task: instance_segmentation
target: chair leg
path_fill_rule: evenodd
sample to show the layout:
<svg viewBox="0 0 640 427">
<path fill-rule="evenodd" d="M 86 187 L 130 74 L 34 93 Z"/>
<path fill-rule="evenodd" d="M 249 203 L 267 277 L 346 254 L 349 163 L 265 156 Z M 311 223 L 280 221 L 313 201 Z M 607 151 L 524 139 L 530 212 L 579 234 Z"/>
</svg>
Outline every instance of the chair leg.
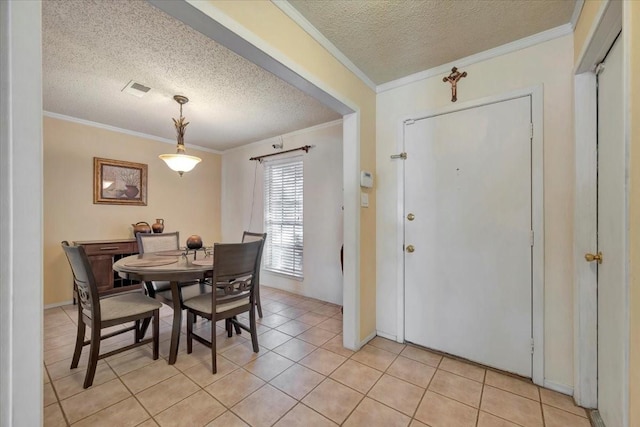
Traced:
<svg viewBox="0 0 640 427">
<path fill-rule="evenodd" d="M 233 317 L 231 320 L 231 322 L 235 328 L 236 334 L 240 335 L 241 333 L 241 329 L 238 323 L 237 316 L 233 316 Z"/>
<path fill-rule="evenodd" d="M 144 339 L 144 335 L 145 336 L 151 321 L 151 318 L 146 318 L 144 319 L 143 320 L 141 326 L 139 329 L 139 338 L 140 340 Z"/>
<path fill-rule="evenodd" d="M 157 360 L 159 356 L 159 310 L 155 310 L 153 314 L 153 327 L 152 325 L 153 331 L 153 360 Z"/>
<path fill-rule="evenodd" d="M 258 310 L 258 314 L 260 318 L 263 318 L 263 315 L 261 305 L 260 297 L 260 293 L 259 289 L 260 289 L 259 283 L 255 288 L 255 292 L 254 292 L 257 310 Z"/>
<path fill-rule="evenodd" d="M 217 373 L 216 346 L 216 340 L 215 311 L 212 316 L 211 341 L 210 339 L 211 344 L 212 362 L 212 373 L 215 374 Z"/>
<path fill-rule="evenodd" d="M 92 385 L 96 370 L 99 354 L 101 333 L 100 329 L 98 325 L 92 325 L 91 332 L 91 340 L 90 345 L 89 360 L 87 370 L 83 387 L 86 389 Z"/>
<path fill-rule="evenodd" d="M 140 324 L 141 326 L 140 320 L 135 320 L 134 339 L 134 343 L 139 343 L 142 338 L 140 335 Z"/>
<path fill-rule="evenodd" d="M 195 318 L 195 315 L 189 310 L 187 310 L 187 353 L 190 354 L 192 353 L 192 346 L 193 336 L 192 338 L 193 330 L 193 326 Z"/>
<path fill-rule="evenodd" d="M 256 315 L 255 310 L 251 309 L 249 313 L 249 321 L 250 331 L 253 349 L 254 352 L 257 353 L 259 352 L 258 340 L 257 336 Z"/>
<path fill-rule="evenodd" d="M 228 319 L 225 319 L 225 327 L 227 332 L 227 336 L 230 338 L 231 338 L 233 334 L 232 329 L 232 323 L 230 318 L 226 318 Z"/>
<path fill-rule="evenodd" d="M 82 319 L 79 319 L 77 331 L 76 343 L 71 365 L 70 369 L 74 369 L 77 368 L 83 347 L 84 343 L 84 337 L 86 329 L 86 326 Z"/>
</svg>

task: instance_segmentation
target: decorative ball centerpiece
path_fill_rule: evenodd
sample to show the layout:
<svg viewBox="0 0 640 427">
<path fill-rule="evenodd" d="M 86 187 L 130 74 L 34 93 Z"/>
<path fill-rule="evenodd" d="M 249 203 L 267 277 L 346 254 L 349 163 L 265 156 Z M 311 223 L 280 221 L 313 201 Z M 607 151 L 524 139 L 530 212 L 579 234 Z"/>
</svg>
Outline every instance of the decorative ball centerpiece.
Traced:
<svg viewBox="0 0 640 427">
<path fill-rule="evenodd" d="M 202 248 L 203 244 L 202 238 L 200 236 L 196 235 L 192 235 L 187 238 L 186 245 L 188 249 L 195 250 Z"/>
</svg>

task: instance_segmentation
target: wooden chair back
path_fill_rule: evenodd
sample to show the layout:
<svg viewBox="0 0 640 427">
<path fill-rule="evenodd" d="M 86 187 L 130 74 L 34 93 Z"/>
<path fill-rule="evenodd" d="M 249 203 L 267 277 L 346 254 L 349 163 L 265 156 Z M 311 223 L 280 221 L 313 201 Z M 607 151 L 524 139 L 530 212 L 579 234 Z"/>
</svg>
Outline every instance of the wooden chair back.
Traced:
<svg viewBox="0 0 640 427">
<path fill-rule="evenodd" d="M 267 233 L 259 233 L 244 231 L 243 233 L 242 242 L 246 242 L 257 241 L 261 240 L 262 242 L 258 259 L 256 275 L 254 279 L 255 287 L 255 294 L 254 301 L 256 305 L 260 319 L 263 315 L 261 306 L 260 293 L 260 269 L 263 249 L 266 242 Z"/>
<path fill-rule="evenodd" d="M 266 241 L 267 233 L 257 233 L 246 231 L 244 231 L 243 234 L 242 241 L 243 243 L 248 242 L 256 241 L 261 239 Z"/>
<path fill-rule="evenodd" d="M 215 304 L 221 304 L 244 298 L 251 293 L 251 299 L 253 300 L 252 290 L 254 289 L 255 279 L 263 244 L 263 240 L 257 240 L 252 242 L 242 243 L 220 244 L 214 244 L 214 257 L 213 282 L 216 286 L 217 292 L 212 292 Z"/>
<path fill-rule="evenodd" d="M 99 296 L 94 274 L 83 246 L 70 246 L 67 241 L 63 241 L 62 246 L 71 267 L 74 278 L 74 283 L 76 290 L 81 312 L 89 314 L 92 321 L 99 321 L 100 317 L 100 311 Z"/>
<path fill-rule="evenodd" d="M 137 233 L 136 237 L 138 245 L 138 249 L 139 253 L 150 253 L 171 250 L 175 250 L 179 249 L 179 232 L 175 232 L 158 234 L 144 233 Z"/>
</svg>

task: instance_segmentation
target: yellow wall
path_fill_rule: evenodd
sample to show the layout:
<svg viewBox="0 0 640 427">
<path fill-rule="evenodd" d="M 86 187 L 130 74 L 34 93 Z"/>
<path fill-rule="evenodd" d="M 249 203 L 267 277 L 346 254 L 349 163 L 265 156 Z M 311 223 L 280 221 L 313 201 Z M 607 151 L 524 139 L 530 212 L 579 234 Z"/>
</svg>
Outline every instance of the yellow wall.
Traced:
<svg viewBox="0 0 640 427">
<path fill-rule="evenodd" d="M 367 86 L 270 1 L 253 0 L 237 1 L 220 1 L 210 0 L 210 4 L 282 54 L 278 59 L 310 80 L 321 84 L 321 87 L 360 111 L 360 169 L 375 170 L 375 119 L 376 97 L 375 92 Z M 361 209 L 360 242 L 360 340 L 375 332 L 376 244 L 376 208 L 375 191 L 369 191 L 369 209 Z M 193 6 L 200 7 L 195 2 Z M 203 12 L 208 12 L 202 7 Z"/>
<path fill-rule="evenodd" d="M 593 25 L 597 14 L 602 4 L 603 0 L 587 0 L 584 4 L 574 31 L 574 64 L 582 53 L 582 49 L 584 49 L 587 37 Z"/>
<path fill-rule="evenodd" d="M 49 305 L 72 300 L 71 272 L 60 246 L 60 241 L 89 240 L 133 237 L 131 224 L 139 221 L 154 222 L 156 218 L 165 218 L 165 231 L 179 231 L 182 241 L 192 234 L 200 234 L 206 244 L 211 244 L 220 239 L 220 195 L 221 155 L 189 149 L 188 153 L 202 157 L 202 162 L 191 172 L 187 173 L 181 178 L 159 159 L 157 155 L 174 151 L 176 147 L 169 144 L 71 122 L 45 117 L 43 130 L 44 166 L 44 304 Z M 93 205 L 93 157 L 100 157 L 148 164 L 148 206 Z"/>
<path fill-rule="evenodd" d="M 630 83 L 630 93 L 629 98 L 630 110 L 630 209 L 629 213 L 630 225 L 630 234 L 629 238 L 631 263 L 630 268 L 630 299 L 629 303 L 630 319 L 630 367 L 629 378 L 630 426 L 636 426 L 640 425 L 640 371 L 640 225 L 637 220 L 640 216 L 640 1 L 630 1 L 627 5 L 629 12 L 629 19 L 622 24 L 627 26 L 630 57 L 630 67 L 629 71 Z"/>
</svg>

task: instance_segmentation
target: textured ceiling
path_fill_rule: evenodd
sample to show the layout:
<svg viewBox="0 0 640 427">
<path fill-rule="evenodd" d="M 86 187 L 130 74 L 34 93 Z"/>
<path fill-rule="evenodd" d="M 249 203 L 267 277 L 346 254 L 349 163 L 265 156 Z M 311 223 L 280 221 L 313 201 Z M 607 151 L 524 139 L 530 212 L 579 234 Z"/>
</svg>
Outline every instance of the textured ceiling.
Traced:
<svg viewBox="0 0 640 427">
<path fill-rule="evenodd" d="M 169 139 L 175 139 L 175 130 L 171 118 L 179 116 L 179 105 L 172 99 L 175 94 L 186 95 L 191 101 L 184 106 L 183 113 L 190 123 L 185 136 L 185 143 L 219 150 L 223 150 L 334 120 L 341 116 L 277 77 L 223 47 L 144 1 L 99 0 L 95 1 L 77 0 L 43 1 L 43 103 L 46 111 L 74 117 Z M 142 99 L 120 92 L 131 79 L 152 89 Z"/>
<path fill-rule="evenodd" d="M 575 0 L 357 0 L 312 1 L 308 0 L 288 0 L 300 13 L 376 84 L 381 84 L 425 70 L 538 33 L 570 22 L 575 5 Z"/>
<path fill-rule="evenodd" d="M 340 115 L 299 90 L 144 1 L 136 0 L 48 0 L 43 2 L 43 98 L 46 111 L 113 126 L 173 140 L 175 132 L 171 118 L 178 117 L 178 106 L 172 98 L 176 94 L 186 95 L 191 100 L 184 108 L 184 114 L 190 123 L 185 138 L 187 144 L 223 150 L 338 119 Z M 330 1 L 288 0 L 296 9 L 375 83 L 380 84 L 453 61 L 570 22 L 576 0 L 334 0 Z M 137 98 L 121 91 L 131 79 L 152 89 L 142 98 Z"/>
</svg>

